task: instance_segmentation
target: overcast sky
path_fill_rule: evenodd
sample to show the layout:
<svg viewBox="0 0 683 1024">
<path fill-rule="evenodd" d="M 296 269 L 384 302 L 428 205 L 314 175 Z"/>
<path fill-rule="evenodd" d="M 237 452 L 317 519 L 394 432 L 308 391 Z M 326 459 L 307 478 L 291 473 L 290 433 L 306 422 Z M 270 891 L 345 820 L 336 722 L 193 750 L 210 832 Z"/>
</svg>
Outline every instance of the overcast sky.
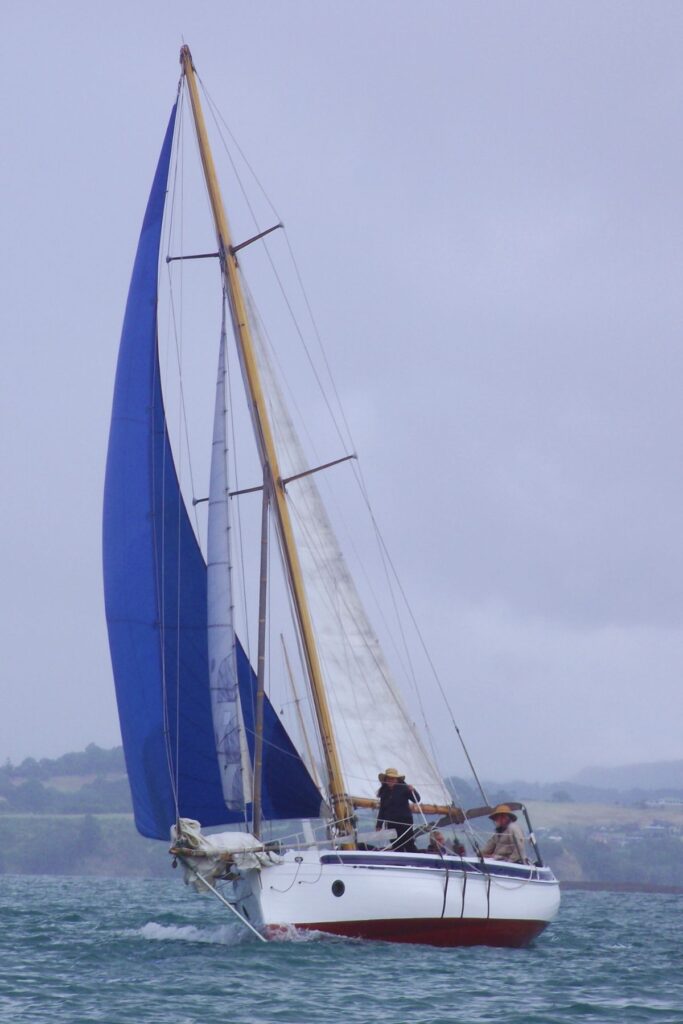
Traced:
<svg viewBox="0 0 683 1024">
<path fill-rule="evenodd" d="M 2 499 L 0 631 L 0 759 L 55 756 L 93 741 L 105 747 L 120 742 L 103 612 L 100 545 L 102 489 L 116 355 L 132 258 L 164 127 L 176 93 L 179 44 L 190 43 L 198 69 L 287 223 L 387 540 L 476 763 L 485 777 L 561 778 L 587 765 L 683 757 L 680 728 L 683 603 L 681 336 L 683 249 L 683 9 L 679 3 L 365 2 L 43 3 L 5 4 L 2 35 L 3 121 L 0 173 L 3 367 L 0 373 Z M 455 752 L 445 771 L 463 768 Z"/>
</svg>

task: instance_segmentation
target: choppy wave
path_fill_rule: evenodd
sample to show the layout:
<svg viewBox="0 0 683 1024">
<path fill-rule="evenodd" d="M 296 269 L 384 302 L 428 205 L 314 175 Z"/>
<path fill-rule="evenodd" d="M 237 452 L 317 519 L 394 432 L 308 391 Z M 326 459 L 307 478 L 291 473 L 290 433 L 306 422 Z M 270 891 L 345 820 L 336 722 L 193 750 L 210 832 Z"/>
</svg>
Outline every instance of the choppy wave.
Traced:
<svg viewBox="0 0 683 1024">
<path fill-rule="evenodd" d="M 211 928 L 200 927 L 193 925 L 165 925 L 151 920 L 138 929 L 127 933 L 139 936 L 150 941 L 169 941 L 231 945 L 254 941 L 253 935 L 238 925 L 227 924 Z M 268 937 L 270 942 L 294 943 L 327 942 L 341 942 L 346 943 L 361 940 L 348 940 L 319 931 L 307 929 L 299 929 L 292 925 L 286 925 L 272 931 Z"/>
<path fill-rule="evenodd" d="M 71 1024 L 91 1021 L 106 1024 L 292 1024 L 324 1024 L 339 1017 L 346 1024 L 499 1024 L 682 1024 L 683 974 L 680 970 L 682 896 L 596 893 L 566 893 L 558 920 L 528 949 L 445 949 L 352 941 L 293 929 L 274 942 L 260 944 L 215 901 L 199 897 L 178 884 L 129 880 L 25 878 L 3 876 L 0 940 L 0 1019 L 19 1024 Z"/>
</svg>

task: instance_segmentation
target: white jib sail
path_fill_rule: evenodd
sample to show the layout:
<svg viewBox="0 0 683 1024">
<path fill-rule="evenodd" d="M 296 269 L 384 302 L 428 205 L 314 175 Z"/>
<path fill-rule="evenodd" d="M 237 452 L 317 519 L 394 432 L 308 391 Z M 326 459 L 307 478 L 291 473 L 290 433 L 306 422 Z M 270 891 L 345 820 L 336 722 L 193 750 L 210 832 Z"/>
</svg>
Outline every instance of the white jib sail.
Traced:
<svg viewBox="0 0 683 1024">
<path fill-rule="evenodd" d="M 216 390 L 209 495 L 207 551 L 208 646 L 211 700 L 215 741 L 224 799 L 227 807 L 232 810 L 242 810 L 251 799 L 251 769 L 238 690 L 231 578 L 230 519 L 227 455 L 226 372 L 225 353 L 226 343 L 225 322 L 221 334 Z"/>
<path fill-rule="evenodd" d="M 452 799 L 407 710 L 392 679 L 381 646 L 367 616 L 312 475 L 287 483 L 287 494 L 304 581 L 314 627 L 325 685 L 347 792 L 355 796 L 373 797 L 379 785 L 378 773 L 391 766 L 405 773 L 407 782 L 418 789 L 423 803 L 452 804 Z M 254 331 L 282 474 L 285 478 L 310 469 L 272 369 L 264 339 Z"/>
</svg>

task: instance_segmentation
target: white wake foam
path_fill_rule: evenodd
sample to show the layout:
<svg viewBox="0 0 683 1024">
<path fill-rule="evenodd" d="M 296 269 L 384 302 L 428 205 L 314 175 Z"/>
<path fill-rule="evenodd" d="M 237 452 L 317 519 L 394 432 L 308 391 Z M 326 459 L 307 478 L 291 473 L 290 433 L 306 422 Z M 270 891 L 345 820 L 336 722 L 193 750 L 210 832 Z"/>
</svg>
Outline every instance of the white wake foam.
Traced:
<svg viewBox="0 0 683 1024">
<path fill-rule="evenodd" d="M 129 934 L 141 937 L 149 941 L 171 941 L 231 945 L 254 941 L 251 933 L 237 925 L 230 924 L 208 928 L 191 925 L 163 925 L 152 921 Z M 299 929 L 292 925 L 284 925 L 270 931 L 268 938 L 270 942 L 304 943 L 322 941 L 356 941 L 315 930 Z"/>
<path fill-rule="evenodd" d="M 298 929 L 293 925 L 279 925 L 276 929 L 272 929 L 269 933 L 269 940 L 273 942 L 306 942 L 317 941 L 331 937 L 320 931 L 304 929 Z"/>
<path fill-rule="evenodd" d="M 162 925 L 152 921 L 139 928 L 135 933 L 150 941 L 173 941 L 230 945 L 234 945 L 241 942 L 250 937 L 248 933 L 244 934 L 242 930 L 230 925 L 224 925 L 211 928 L 201 928 L 191 925 Z"/>
<path fill-rule="evenodd" d="M 293 925 L 279 925 L 269 928 L 268 939 L 272 942 L 292 942 L 296 943 L 317 942 L 362 942 L 363 940 L 358 938 L 336 935 L 322 931 L 300 928 Z"/>
</svg>

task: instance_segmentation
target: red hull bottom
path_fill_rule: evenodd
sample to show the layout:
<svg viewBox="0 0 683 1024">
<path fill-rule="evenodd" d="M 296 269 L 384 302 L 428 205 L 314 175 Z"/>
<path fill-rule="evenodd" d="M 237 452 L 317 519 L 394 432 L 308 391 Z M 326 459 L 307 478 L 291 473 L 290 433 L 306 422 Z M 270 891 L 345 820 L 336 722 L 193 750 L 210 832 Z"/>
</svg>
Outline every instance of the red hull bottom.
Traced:
<svg viewBox="0 0 683 1024">
<path fill-rule="evenodd" d="M 442 947 L 451 947 L 480 945 L 500 947 L 524 947 L 543 931 L 549 922 L 542 921 L 475 919 L 395 919 L 297 924 L 296 929 L 318 931 L 344 937 L 381 941 L 423 944 Z M 271 925 L 266 928 L 267 937 L 277 938 L 287 931 L 286 927 Z"/>
</svg>

